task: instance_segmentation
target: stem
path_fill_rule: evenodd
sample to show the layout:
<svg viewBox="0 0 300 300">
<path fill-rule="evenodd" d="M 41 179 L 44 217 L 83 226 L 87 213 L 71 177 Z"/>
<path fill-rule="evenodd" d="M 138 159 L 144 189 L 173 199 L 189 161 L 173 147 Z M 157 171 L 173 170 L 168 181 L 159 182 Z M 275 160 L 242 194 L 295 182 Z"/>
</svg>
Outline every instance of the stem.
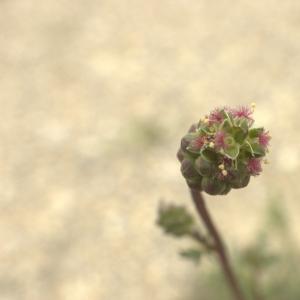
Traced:
<svg viewBox="0 0 300 300">
<path fill-rule="evenodd" d="M 195 240 L 201 244 L 208 250 L 213 250 L 211 251 L 215 250 L 215 248 L 214 244 L 213 244 L 204 236 L 199 232 L 197 231 L 195 231 L 191 233 L 190 236 L 195 239 Z"/>
<path fill-rule="evenodd" d="M 261 293 L 260 280 L 260 273 L 258 269 L 254 273 L 252 279 L 251 286 L 251 290 L 253 297 L 253 299 L 258 300 L 263 300 L 263 297 Z"/>
<path fill-rule="evenodd" d="M 198 212 L 208 231 L 212 237 L 214 241 L 215 245 L 215 250 L 217 255 L 224 274 L 227 281 L 231 289 L 236 300 L 246 300 L 242 293 L 235 275 L 231 266 L 229 262 L 227 254 L 222 240 L 220 235 L 217 230 L 209 214 L 207 209 L 201 192 L 197 190 L 191 189 L 191 195 Z"/>
</svg>

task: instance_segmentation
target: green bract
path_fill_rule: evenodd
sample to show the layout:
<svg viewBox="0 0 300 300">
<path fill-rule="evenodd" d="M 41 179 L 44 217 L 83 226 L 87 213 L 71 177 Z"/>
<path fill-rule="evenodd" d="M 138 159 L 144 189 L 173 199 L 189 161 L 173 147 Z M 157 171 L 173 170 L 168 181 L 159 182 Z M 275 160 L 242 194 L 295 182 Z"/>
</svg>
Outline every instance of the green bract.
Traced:
<svg viewBox="0 0 300 300">
<path fill-rule="evenodd" d="M 182 138 L 180 148 L 177 155 L 181 165 L 181 172 L 190 188 L 204 191 L 212 195 L 225 195 L 233 188 L 237 189 L 247 186 L 251 176 L 259 175 L 262 170 L 261 165 L 264 157 L 268 151 L 268 145 L 271 138 L 264 128 L 252 128 L 254 121 L 252 117 L 254 107 L 246 107 L 242 106 L 234 109 L 226 108 L 220 108 L 216 109 L 202 119 L 197 124 L 193 124 L 187 134 Z"/>
</svg>

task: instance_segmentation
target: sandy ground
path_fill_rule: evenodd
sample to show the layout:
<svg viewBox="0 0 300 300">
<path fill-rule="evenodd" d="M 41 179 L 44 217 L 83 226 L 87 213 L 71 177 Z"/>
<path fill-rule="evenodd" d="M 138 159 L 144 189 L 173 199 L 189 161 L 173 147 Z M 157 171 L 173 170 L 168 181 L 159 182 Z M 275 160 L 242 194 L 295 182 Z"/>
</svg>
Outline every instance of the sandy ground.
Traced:
<svg viewBox="0 0 300 300">
<path fill-rule="evenodd" d="M 292 0 L 282 1 L 153 0 L 149 1 L 83 0 L 66 1 L 0 0 L 0 102 L 1 106 L 0 141 L 0 300 L 141 300 L 185 300 L 190 288 L 190 280 L 198 270 L 178 257 L 176 251 L 184 244 L 165 237 L 154 224 L 159 200 L 163 199 L 191 205 L 175 156 L 179 140 L 191 123 L 217 105 L 237 105 L 257 101 L 256 122 L 270 129 L 273 137 L 269 165 L 262 176 L 254 179 L 246 190 L 236 191 L 225 197 L 207 197 L 214 216 L 231 245 L 241 245 L 254 237 L 260 215 L 270 196 L 279 195 L 290 213 L 291 226 L 297 236 L 297 217 L 299 209 L 299 154 L 300 12 L 300 2 Z"/>
</svg>

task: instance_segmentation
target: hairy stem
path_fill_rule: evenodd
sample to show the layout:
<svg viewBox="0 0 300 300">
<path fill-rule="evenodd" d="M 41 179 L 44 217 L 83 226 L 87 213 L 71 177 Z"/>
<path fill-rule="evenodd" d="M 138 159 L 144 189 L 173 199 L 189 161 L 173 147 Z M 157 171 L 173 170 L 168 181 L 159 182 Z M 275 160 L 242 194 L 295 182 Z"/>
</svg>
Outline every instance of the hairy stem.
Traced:
<svg viewBox="0 0 300 300">
<path fill-rule="evenodd" d="M 222 269 L 226 279 L 231 289 L 236 300 L 245 300 L 239 285 L 237 279 L 229 262 L 227 254 L 222 240 L 220 235 L 217 230 L 209 214 L 204 201 L 202 194 L 197 190 L 191 189 L 191 195 L 195 205 L 197 209 L 197 211 L 206 227 L 212 238 L 214 242 L 215 246 L 215 251 L 217 255 Z"/>
</svg>

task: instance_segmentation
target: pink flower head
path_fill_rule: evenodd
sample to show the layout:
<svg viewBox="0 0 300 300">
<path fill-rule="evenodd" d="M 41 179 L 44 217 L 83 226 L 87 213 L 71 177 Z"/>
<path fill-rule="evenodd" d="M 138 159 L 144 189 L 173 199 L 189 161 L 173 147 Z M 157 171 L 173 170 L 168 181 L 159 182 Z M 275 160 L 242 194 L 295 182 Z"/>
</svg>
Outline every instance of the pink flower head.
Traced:
<svg viewBox="0 0 300 300">
<path fill-rule="evenodd" d="M 268 130 L 267 132 L 265 131 L 264 131 L 260 133 L 258 137 L 259 144 L 263 147 L 266 148 L 268 147 L 270 139 L 271 139 L 271 135 L 270 137 Z"/>
<path fill-rule="evenodd" d="M 262 170 L 261 164 L 261 160 L 256 158 L 251 158 L 248 162 L 247 167 L 251 175 L 255 175 L 253 176 L 259 175 L 259 174 Z"/>
<path fill-rule="evenodd" d="M 222 131 L 218 131 L 215 136 L 214 142 L 216 147 L 219 148 L 223 148 L 223 149 L 227 147 L 226 143 L 225 142 L 225 133 Z"/>
<path fill-rule="evenodd" d="M 221 123 L 223 120 L 223 116 L 220 108 L 217 108 L 213 110 L 210 114 L 208 118 L 209 118 L 209 122 L 210 124 Z"/>
<path fill-rule="evenodd" d="M 235 109 L 232 109 L 232 114 L 234 117 L 241 118 L 245 118 L 249 120 L 253 120 L 252 117 L 251 118 L 253 112 L 249 107 L 245 106 L 241 106 Z"/>
<path fill-rule="evenodd" d="M 199 136 L 190 143 L 190 147 L 194 150 L 200 150 L 203 146 L 205 142 L 205 138 L 203 136 Z"/>
</svg>

